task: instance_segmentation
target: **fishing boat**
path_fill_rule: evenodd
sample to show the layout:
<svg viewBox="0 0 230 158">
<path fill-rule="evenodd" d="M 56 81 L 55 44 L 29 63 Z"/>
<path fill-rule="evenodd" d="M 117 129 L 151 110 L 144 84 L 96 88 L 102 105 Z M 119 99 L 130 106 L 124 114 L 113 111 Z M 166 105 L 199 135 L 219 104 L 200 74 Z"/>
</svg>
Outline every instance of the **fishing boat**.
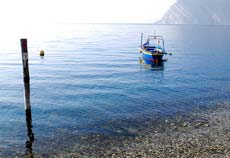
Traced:
<svg viewBox="0 0 230 158">
<path fill-rule="evenodd" d="M 164 40 L 163 36 L 153 35 L 148 36 L 147 41 L 143 44 L 142 45 L 143 34 L 141 34 L 141 44 L 140 48 L 141 58 L 142 59 L 144 63 L 154 65 L 162 64 L 165 60 L 163 58 L 164 55 L 167 54 L 164 47 Z"/>
</svg>

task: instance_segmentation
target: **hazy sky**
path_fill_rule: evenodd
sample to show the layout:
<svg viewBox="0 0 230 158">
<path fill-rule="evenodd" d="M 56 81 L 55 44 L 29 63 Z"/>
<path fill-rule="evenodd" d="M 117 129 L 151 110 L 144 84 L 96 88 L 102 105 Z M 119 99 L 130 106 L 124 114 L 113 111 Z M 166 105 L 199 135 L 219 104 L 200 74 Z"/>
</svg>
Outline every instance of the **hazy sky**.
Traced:
<svg viewBox="0 0 230 158">
<path fill-rule="evenodd" d="M 169 8 L 176 0 L 0 0 L 0 22 L 1 26 L 0 33 L 1 34 L 0 41 L 1 44 L 0 49 L 4 47 L 8 49 L 11 47 L 12 43 L 18 44 L 18 38 L 27 37 L 33 37 L 33 40 L 36 36 L 39 39 L 43 39 L 47 37 L 47 35 L 52 36 L 56 36 L 56 34 L 60 34 L 60 30 L 63 30 L 63 26 L 61 25 L 63 22 L 72 23 L 152 23 L 157 20 L 160 19 Z M 90 28 L 82 27 L 84 28 L 79 28 L 79 32 L 91 32 Z M 69 30 L 65 31 L 68 32 Z"/>
<path fill-rule="evenodd" d="M 151 23 L 161 18 L 167 10 L 176 0 L 0 0 L 0 15 L 1 23 L 10 24 L 27 23 L 36 23 L 40 24 L 58 22 L 95 23 L 93 22 L 100 23 Z"/>
</svg>

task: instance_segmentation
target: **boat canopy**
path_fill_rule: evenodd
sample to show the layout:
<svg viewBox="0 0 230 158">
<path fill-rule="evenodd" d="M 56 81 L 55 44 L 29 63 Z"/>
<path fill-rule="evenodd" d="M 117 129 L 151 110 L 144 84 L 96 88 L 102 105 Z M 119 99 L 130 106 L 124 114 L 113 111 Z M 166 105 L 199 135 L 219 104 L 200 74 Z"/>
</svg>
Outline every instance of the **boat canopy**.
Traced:
<svg viewBox="0 0 230 158">
<path fill-rule="evenodd" d="M 155 35 L 149 35 L 148 38 L 159 39 L 163 39 L 163 36 Z"/>
<path fill-rule="evenodd" d="M 156 47 L 160 48 L 164 50 L 164 40 L 163 36 L 154 35 L 150 35 L 149 37 L 148 35 L 147 42 L 142 46 L 147 47 Z"/>
</svg>

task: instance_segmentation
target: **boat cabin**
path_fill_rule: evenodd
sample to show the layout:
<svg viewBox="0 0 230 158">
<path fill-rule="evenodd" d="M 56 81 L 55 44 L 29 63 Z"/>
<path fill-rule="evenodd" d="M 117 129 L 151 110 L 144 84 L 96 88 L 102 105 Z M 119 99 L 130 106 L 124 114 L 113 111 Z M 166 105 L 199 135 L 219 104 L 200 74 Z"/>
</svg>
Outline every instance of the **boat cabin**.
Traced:
<svg viewBox="0 0 230 158">
<path fill-rule="evenodd" d="M 153 52 L 151 51 L 153 51 L 157 48 L 158 49 L 160 49 L 164 51 L 164 40 L 162 36 L 158 36 L 153 35 L 149 36 L 148 37 L 146 43 L 143 44 L 143 48 L 147 51 Z"/>
</svg>

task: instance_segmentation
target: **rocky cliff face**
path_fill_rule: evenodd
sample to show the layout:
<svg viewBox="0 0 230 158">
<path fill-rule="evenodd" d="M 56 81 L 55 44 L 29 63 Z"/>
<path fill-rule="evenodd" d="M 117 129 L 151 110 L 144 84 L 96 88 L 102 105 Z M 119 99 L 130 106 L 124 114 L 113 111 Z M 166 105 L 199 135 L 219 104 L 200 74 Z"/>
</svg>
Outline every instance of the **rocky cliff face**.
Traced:
<svg viewBox="0 0 230 158">
<path fill-rule="evenodd" d="M 177 1 L 169 10 L 160 21 L 157 22 L 157 24 L 191 24 L 212 25 L 230 25 L 230 0 L 177 0 Z"/>
</svg>

